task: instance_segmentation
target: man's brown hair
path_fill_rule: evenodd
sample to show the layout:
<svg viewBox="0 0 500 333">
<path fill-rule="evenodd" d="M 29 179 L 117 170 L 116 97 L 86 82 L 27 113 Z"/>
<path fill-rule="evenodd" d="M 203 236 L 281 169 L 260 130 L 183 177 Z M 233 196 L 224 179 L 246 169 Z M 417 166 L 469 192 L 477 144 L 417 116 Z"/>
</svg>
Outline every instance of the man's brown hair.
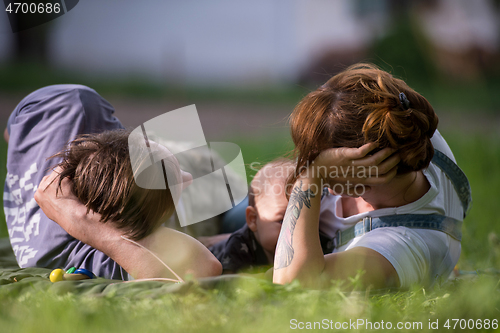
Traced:
<svg viewBox="0 0 500 333">
<path fill-rule="evenodd" d="M 52 157 L 62 157 L 63 161 L 57 165 L 62 168 L 59 181 L 59 187 L 63 178 L 69 178 L 73 183 L 73 191 L 76 196 L 87 208 L 87 213 L 91 210 L 101 215 L 101 223 L 111 222 L 119 228 L 124 230 L 127 236 L 134 240 L 139 240 L 149 235 L 172 214 L 175 208 L 170 189 L 154 190 L 142 188 L 136 185 L 130 160 L 129 145 L 128 139 L 130 132 L 123 130 L 115 130 L 94 134 L 81 135 L 67 145 L 65 149 Z"/>
</svg>

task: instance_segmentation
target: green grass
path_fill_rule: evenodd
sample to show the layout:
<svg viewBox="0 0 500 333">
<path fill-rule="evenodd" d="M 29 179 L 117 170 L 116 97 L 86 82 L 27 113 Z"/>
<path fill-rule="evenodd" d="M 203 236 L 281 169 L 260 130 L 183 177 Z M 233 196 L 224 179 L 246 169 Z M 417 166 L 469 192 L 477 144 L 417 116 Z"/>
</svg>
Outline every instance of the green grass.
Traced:
<svg viewBox="0 0 500 333">
<path fill-rule="evenodd" d="M 288 155 L 294 147 L 288 130 L 280 130 L 262 137 L 258 136 L 254 138 L 242 137 L 236 137 L 232 138 L 228 141 L 238 144 L 241 149 L 246 167 L 247 177 L 249 183 L 257 171 L 267 163 L 277 158 Z"/>
<path fill-rule="evenodd" d="M 0 287 L 0 332 L 7 332 L 190 332 L 279 332 L 291 330 L 290 320 L 295 319 L 299 322 L 321 322 L 325 319 L 334 323 L 360 319 L 374 323 L 389 322 L 395 327 L 398 322 L 422 323 L 422 330 L 417 328 L 405 330 L 412 332 L 429 331 L 429 323 L 437 321 L 441 331 L 448 319 L 500 320 L 499 276 L 480 275 L 467 277 L 432 290 L 417 288 L 408 291 L 371 294 L 363 291 L 347 293 L 336 287 L 321 292 L 304 289 L 297 285 L 277 286 L 263 280 L 245 283 L 226 288 L 207 291 L 200 288 L 188 293 L 159 295 L 109 294 L 102 296 L 87 296 L 68 292 L 61 288 L 41 291 L 34 286 L 21 293 L 15 293 L 4 287 Z M 450 145 L 459 164 L 469 177 L 473 193 L 473 207 L 464 224 L 462 250 L 459 268 L 466 270 L 500 268 L 500 245 L 490 233 L 500 234 L 500 217 L 497 213 L 497 204 L 500 194 L 500 141 L 497 134 L 473 133 L 443 133 Z M 286 133 L 277 133 L 268 137 L 254 138 L 237 137 L 230 141 L 240 144 L 246 164 L 258 161 L 264 163 L 288 151 L 291 147 Z M 4 221 L 1 220 L 0 235 L 6 236 Z M 0 177 L 5 178 L 4 158 Z M 0 144 L 0 152 L 5 155 L 5 144 Z M 462 325 L 473 322 L 457 322 L 456 330 Z M 450 321 L 451 329 L 456 322 Z"/>
<path fill-rule="evenodd" d="M 473 281 L 459 281 L 444 288 L 428 291 L 418 288 L 405 292 L 371 294 L 363 292 L 344 293 L 335 287 L 325 291 L 306 290 L 295 284 L 287 286 L 277 286 L 265 281 L 251 281 L 220 289 L 208 290 L 196 289 L 184 294 L 168 294 L 155 297 L 137 297 L 110 294 L 102 297 L 76 296 L 71 293 L 29 290 L 20 295 L 0 294 L 0 326 L 3 332 L 205 332 L 289 332 L 292 324 L 300 322 L 340 323 L 359 320 L 370 321 L 372 325 L 391 324 L 395 329 L 398 322 L 407 323 L 412 329 L 403 330 L 412 332 L 429 331 L 429 323 L 437 321 L 441 332 L 448 319 L 498 320 L 500 303 L 497 281 L 488 277 L 481 277 Z M 362 332 L 366 328 L 365 324 L 359 327 Z M 451 328 L 456 323 L 451 320 Z"/>
</svg>

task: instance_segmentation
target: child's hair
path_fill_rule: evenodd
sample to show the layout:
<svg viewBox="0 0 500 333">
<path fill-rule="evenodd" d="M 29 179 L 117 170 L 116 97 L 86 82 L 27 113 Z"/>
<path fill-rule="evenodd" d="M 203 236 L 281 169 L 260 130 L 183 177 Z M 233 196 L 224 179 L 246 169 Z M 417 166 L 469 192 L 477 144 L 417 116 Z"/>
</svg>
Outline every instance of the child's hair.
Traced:
<svg viewBox="0 0 500 333">
<path fill-rule="evenodd" d="M 286 197 L 286 181 L 290 176 L 295 168 L 295 162 L 286 158 L 280 157 L 264 165 L 257 173 L 253 179 L 249 187 L 249 206 L 255 207 L 255 201 L 257 197 L 268 194 L 272 191 L 272 194 L 279 195 L 280 192 Z"/>
<path fill-rule="evenodd" d="M 137 186 L 131 164 L 128 139 L 130 132 L 123 130 L 116 130 L 93 134 L 81 135 L 67 145 L 65 149 L 51 158 L 61 157 L 63 161 L 57 165 L 62 168 L 59 180 L 59 189 L 64 178 L 69 178 L 73 183 L 73 191 L 76 196 L 87 208 L 87 213 L 91 210 L 101 215 L 101 222 L 110 222 L 126 232 L 127 236 L 133 240 L 139 240 L 149 235 L 174 212 L 174 203 L 169 189 L 147 189 Z"/>
<path fill-rule="evenodd" d="M 429 165 L 434 153 L 430 139 L 438 126 L 438 118 L 429 102 L 422 96 L 408 86 L 405 82 L 370 64 L 356 64 L 337 74 L 316 90 L 308 94 L 296 107 L 290 117 L 291 133 L 295 148 L 293 153 L 297 160 L 296 172 L 287 180 L 291 185 L 296 181 L 297 173 L 312 162 L 324 149 L 344 147 L 356 148 L 370 142 L 379 143 L 378 150 L 388 147 L 396 149 L 401 158 L 398 168 L 398 175 L 423 169 Z"/>
</svg>

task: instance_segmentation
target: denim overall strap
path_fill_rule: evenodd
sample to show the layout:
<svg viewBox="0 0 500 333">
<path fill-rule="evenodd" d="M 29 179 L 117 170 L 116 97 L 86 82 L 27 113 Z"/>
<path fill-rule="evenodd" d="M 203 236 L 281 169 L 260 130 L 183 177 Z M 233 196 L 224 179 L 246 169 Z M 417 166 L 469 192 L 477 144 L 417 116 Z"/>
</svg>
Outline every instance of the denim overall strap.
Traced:
<svg viewBox="0 0 500 333">
<path fill-rule="evenodd" d="M 471 190 L 469 182 L 466 176 L 462 170 L 447 156 L 443 153 L 435 149 L 434 151 L 434 155 L 432 159 L 432 163 L 436 165 L 445 173 L 452 183 L 461 201 L 464 211 L 464 219 L 471 206 L 472 199 L 471 194 Z"/>
<path fill-rule="evenodd" d="M 456 219 L 436 214 L 430 214 L 426 215 L 422 214 L 403 214 L 401 215 L 393 215 L 377 217 L 366 217 L 355 225 L 343 231 L 338 231 L 334 240 L 334 247 L 339 247 L 344 245 L 354 238 L 375 229 L 385 227 L 397 227 L 401 226 L 409 228 L 438 230 L 444 232 L 460 242 L 462 235 L 461 230 L 462 222 Z"/>
</svg>

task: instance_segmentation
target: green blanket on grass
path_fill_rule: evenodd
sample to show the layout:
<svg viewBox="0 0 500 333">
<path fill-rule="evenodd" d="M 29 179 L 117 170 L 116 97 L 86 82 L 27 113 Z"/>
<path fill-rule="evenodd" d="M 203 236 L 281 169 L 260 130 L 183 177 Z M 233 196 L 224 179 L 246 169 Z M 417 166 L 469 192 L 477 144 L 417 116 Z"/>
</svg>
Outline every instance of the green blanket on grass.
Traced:
<svg viewBox="0 0 500 333">
<path fill-rule="evenodd" d="M 228 275 L 210 278 L 201 279 L 197 281 L 190 281 L 183 283 L 167 283 L 155 281 L 145 281 L 124 283 L 121 281 L 101 278 L 77 281 L 63 281 L 55 283 L 50 282 L 49 275 L 52 270 L 44 268 L 20 268 L 18 266 L 8 238 L 0 238 L 0 296 L 7 294 L 11 296 L 20 295 L 26 292 L 33 291 L 49 291 L 58 294 L 72 293 L 82 295 L 109 296 L 121 296 L 133 298 L 155 298 L 168 293 L 185 293 L 197 289 L 202 289 L 225 288 L 234 283 L 244 280 L 250 281 L 251 280 L 267 283 L 266 281 L 246 276 L 236 275 Z"/>
</svg>

